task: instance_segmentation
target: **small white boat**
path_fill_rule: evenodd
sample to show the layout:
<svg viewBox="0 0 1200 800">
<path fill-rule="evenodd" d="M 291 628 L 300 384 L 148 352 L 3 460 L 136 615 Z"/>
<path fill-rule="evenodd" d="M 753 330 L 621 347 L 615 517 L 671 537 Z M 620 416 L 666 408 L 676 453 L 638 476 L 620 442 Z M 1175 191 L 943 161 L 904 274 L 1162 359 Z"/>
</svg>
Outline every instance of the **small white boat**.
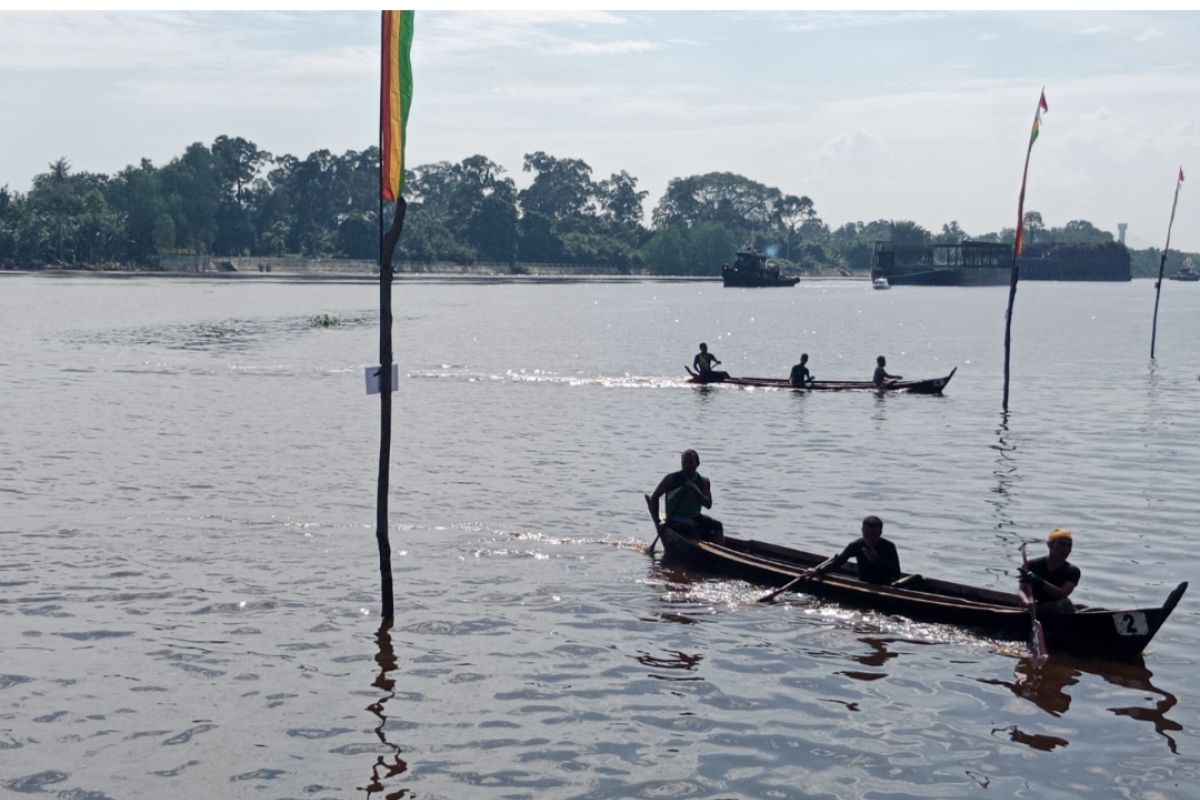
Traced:
<svg viewBox="0 0 1200 800">
<path fill-rule="evenodd" d="M 886 290 L 891 288 L 888 280 L 884 277 L 878 277 L 873 280 L 873 289 L 880 290 Z"/>
</svg>

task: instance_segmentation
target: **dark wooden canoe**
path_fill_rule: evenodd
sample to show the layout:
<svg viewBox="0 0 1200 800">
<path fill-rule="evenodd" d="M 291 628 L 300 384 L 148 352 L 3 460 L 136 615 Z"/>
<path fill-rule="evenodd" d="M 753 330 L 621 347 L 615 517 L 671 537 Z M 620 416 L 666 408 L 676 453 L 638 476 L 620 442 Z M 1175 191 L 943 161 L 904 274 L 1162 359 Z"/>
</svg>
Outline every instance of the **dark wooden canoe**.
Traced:
<svg viewBox="0 0 1200 800">
<path fill-rule="evenodd" d="M 901 615 L 916 620 L 952 624 L 1004 639 L 1026 640 L 1030 630 L 1030 615 L 1016 594 L 916 576 L 906 588 L 872 585 L 856 579 L 854 566 L 845 565 L 839 570 L 828 573 L 820 580 L 799 582 L 794 590 L 841 604 Z M 1176 606 L 1189 584 L 1180 582 L 1160 608 L 1110 609 L 1080 605 L 1074 614 L 1040 614 L 1051 655 L 1057 650 L 1090 657 L 1127 658 L 1141 654 Z M 781 586 L 825 560 L 826 556 L 755 541 L 726 537 L 722 544 L 688 539 L 665 525 L 661 532 L 665 559 L 708 571 L 737 577 L 766 586 Z"/>
<path fill-rule="evenodd" d="M 876 387 L 872 381 L 816 381 L 804 387 L 793 387 L 788 379 L 741 377 L 733 377 L 714 379 L 704 377 L 685 366 L 689 375 L 689 382 L 701 384 L 717 384 L 737 386 L 785 389 L 800 391 L 836 391 L 859 390 L 898 392 L 913 394 L 941 394 L 956 372 L 956 366 L 946 377 L 918 380 L 897 381 L 885 384 L 882 388 Z"/>
</svg>

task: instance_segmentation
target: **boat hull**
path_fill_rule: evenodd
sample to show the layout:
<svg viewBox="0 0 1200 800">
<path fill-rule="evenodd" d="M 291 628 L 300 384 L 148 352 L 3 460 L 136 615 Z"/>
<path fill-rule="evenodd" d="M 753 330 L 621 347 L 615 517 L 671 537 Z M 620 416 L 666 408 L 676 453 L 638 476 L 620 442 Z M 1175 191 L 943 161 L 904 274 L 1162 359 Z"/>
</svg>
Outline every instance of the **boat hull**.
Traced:
<svg viewBox="0 0 1200 800">
<path fill-rule="evenodd" d="M 858 580 L 852 567 L 845 565 L 839 570 L 830 572 L 820 580 L 800 582 L 795 590 L 837 603 L 901 615 L 915 620 L 951 624 L 1004 639 L 1023 640 L 1030 634 L 1030 615 L 1017 595 L 934 579 L 919 578 L 908 588 L 873 585 Z M 1079 656 L 1120 659 L 1135 657 L 1145 649 L 1174 609 L 1188 586 L 1185 581 L 1175 588 L 1161 607 L 1114 610 L 1080 605 L 1075 613 L 1039 614 L 1051 653 L 1063 650 Z M 825 560 L 826 556 L 760 542 L 726 537 L 722 543 L 690 540 L 667 526 L 661 532 L 665 559 L 710 572 L 738 577 L 765 586 L 781 586 Z"/>
<path fill-rule="evenodd" d="M 773 279 L 768 276 L 750 276 L 742 275 L 732 271 L 724 271 L 722 277 L 724 286 L 728 288 L 759 288 L 790 287 L 795 285 L 801 280 L 797 277 Z"/>
<path fill-rule="evenodd" d="M 915 394 L 940 395 L 956 373 L 956 366 L 948 375 L 938 378 L 892 382 L 878 388 L 872 381 L 817 381 L 802 387 L 793 386 L 788 379 L 742 377 L 732 377 L 713 379 L 694 372 L 688 367 L 689 382 L 700 384 L 717 384 L 746 387 L 786 389 L 797 391 L 877 391 Z"/>
</svg>

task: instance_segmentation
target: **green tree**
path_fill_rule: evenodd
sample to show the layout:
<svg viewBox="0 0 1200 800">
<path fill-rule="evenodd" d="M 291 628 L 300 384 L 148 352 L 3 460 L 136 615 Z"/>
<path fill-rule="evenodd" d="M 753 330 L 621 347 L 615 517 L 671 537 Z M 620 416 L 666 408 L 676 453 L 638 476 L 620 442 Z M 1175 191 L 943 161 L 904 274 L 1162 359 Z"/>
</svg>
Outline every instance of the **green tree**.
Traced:
<svg viewBox="0 0 1200 800">
<path fill-rule="evenodd" d="M 628 225 L 640 225 L 644 214 L 643 203 L 649 192 L 637 190 L 637 179 L 623 170 L 596 185 L 596 192 L 603 215 L 610 220 Z"/>
<path fill-rule="evenodd" d="M 51 164 L 49 172 L 35 175 L 28 199 L 31 212 L 42 216 L 54 243 L 54 252 L 41 254 L 63 264 L 68 258 L 74 260 L 71 245 L 82 204 L 79 194 L 79 182 L 71 178 L 69 161 L 65 158 L 60 158 Z"/>
<path fill-rule="evenodd" d="M 530 186 L 519 194 L 520 203 L 525 211 L 541 214 L 553 220 L 594 214 L 593 199 L 596 193 L 596 188 L 591 179 L 592 168 L 582 160 L 559 158 L 538 151 L 524 156 L 523 171 L 536 173 Z"/>
<path fill-rule="evenodd" d="M 0 265 L 8 264 L 16 261 L 18 234 L 22 212 L 20 195 L 15 195 L 9 191 L 8 185 L 0 186 Z"/>
<path fill-rule="evenodd" d="M 157 253 L 158 252 L 174 248 L 176 243 L 176 232 L 174 220 L 168 213 L 161 213 L 156 221 L 153 230 L 154 242 Z"/>
<path fill-rule="evenodd" d="M 671 226 L 658 229 L 643 248 L 643 261 L 651 272 L 657 274 L 689 274 L 691 266 L 687 249 L 687 229 L 681 226 Z"/>
<path fill-rule="evenodd" d="M 243 187 L 250 183 L 264 166 L 270 163 L 273 157 L 269 152 L 259 149 L 254 143 L 239 136 L 231 138 L 225 135 L 216 137 L 211 147 L 211 152 L 216 162 L 216 168 L 226 193 L 230 197 L 240 206 L 243 202 Z"/>
<path fill-rule="evenodd" d="M 516 261 L 519 237 L 519 224 L 515 189 L 510 181 L 495 184 L 470 215 L 466 230 L 466 240 L 476 251 L 480 257 L 486 260 L 504 262 L 514 267 Z"/>
<path fill-rule="evenodd" d="M 776 201 L 783 195 L 780 191 L 736 174 L 725 172 L 714 172 L 703 175 L 672 179 L 653 213 L 653 224 L 656 229 L 673 226 L 690 228 L 703 223 L 716 223 L 722 225 L 740 240 L 749 243 L 759 236 L 770 237 L 776 218 Z"/>
<path fill-rule="evenodd" d="M 202 143 L 196 142 L 189 146 L 183 155 L 173 159 L 158 171 L 165 206 L 175 225 L 175 246 L 195 249 L 199 253 L 213 252 L 214 243 L 221 235 L 222 205 L 237 205 L 233 199 L 225 196 L 217 162 L 212 153 Z M 230 249 L 219 249 L 215 252 L 238 252 Z"/>
<path fill-rule="evenodd" d="M 723 225 L 717 223 L 709 222 L 697 225 L 688 231 L 687 251 L 690 264 L 689 273 L 701 275 L 720 275 L 722 265 L 728 263 L 738 244 L 735 234 Z"/>
<path fill-rule="evenodd" d="M 963 231 L 956 220 L 949 223 L 943 224 L 941 232 L 933 237 L 933 244 L 957 244 L 969 238 L 965 231 Z"/>
<path fill-rule="evenodd" d="M 1028 238 L 1028 244 L 1033 245 L 1043 240 L 1042 234 L 1045 230 L 1045 226 L 1040 212 L 1034 211 L 1027 211 L 1023 217 L 1023 222 Z"/>
<path fill-rule="evenodd" d="M 1061 228 L 1050 229 L 1047 234 L 1047 240 L 1054 242 L 1081 243 L 1104 243 L 1113 241 L 1113 235 L 1109 232 L 1098 229 L 1090 222 L 1086 220 L 1071 220 Z"/>
<path fill-rule="evenodd" d="M 929 231 L 912 221 L 907 220 L 891 221 L 889 240 L 895 244 L 904 245 L 926 246 L 932 244 L 932 236 Z"/>
<path fill-rule="evenodd" d="M 519 223 L 518 255 L 521 262 L 563 262 L 566 258 L 565 248 L 561 239 L 555 232 L 552 218 L 539 212 L 526 210 Z"/>
<path fill-rule="evenodd" d="M 80 254 L 85 255 L 88 263 L 96 263 L 100 260 L 111 260 L 118 257 L 118 246 L 122 231 L 120 216 L 110 207 L 103 192 L 96 186 L 86 192 L 82 198 L 77 230 Z"/>
<path fill-rule="evenodd" d="M 120 215 L 124 223 L 122 235 L 124 240 L 120 248 L 123 258 L 142 264 L 150 263 L 158 253 L 155 235 L 155 227 L 166 208 L 162 193 L 159 172 L 148 159 L 142 159 L 138 167 L 128 166 L 117 175 L 111 183 L 108 196 L 111 207 Z"/>
<path fill-rule="evenodd" d="M 794 243 L 798 241 L 796 236 L 798 228 L 805 223 L 816 219 L 816 213 L 812 200 L 806 196 L 800 197 L 793 195 L 787 195 L 776 198 L 774 206 L 774 213 L 782 232 L 785 245 L 785 258 L 791 261 L 791 250 Z"/>
</svg>

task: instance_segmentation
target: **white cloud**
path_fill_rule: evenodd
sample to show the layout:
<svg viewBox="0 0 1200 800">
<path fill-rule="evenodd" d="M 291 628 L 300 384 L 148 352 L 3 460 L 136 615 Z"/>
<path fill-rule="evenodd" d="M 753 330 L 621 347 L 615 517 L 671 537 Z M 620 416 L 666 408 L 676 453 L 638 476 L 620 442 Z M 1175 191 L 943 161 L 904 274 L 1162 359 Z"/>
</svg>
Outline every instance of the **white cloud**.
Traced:
<svg viewBox="0 0 1200 800">
<path fill-rule="evenodd" d="M 1165 35 L 1159 30 L 1150 29 L 1152 30 L 1147 30 L 1134 37 L 1134 41 L 1141 43 L 1147 42 Z"/>
<path fill-rule="evenodd" d="M 800 33 L 820 32 L 846 29 L 891 26 L 913 23 L 921 23 L 944 16 L 946 12 L 821 12 L 797 13 L 785 28 L 790 31 Z"/>
<path fill-rule="evenodd" d="M 616 40 L 603 42 L 570 42 L 558 45 L 554 49 L 554 53 L 567 54 L 598 55 L 616 55 L 657 50 L 664 48 L 667 43 L 642 40 Z"/>
</svg>

